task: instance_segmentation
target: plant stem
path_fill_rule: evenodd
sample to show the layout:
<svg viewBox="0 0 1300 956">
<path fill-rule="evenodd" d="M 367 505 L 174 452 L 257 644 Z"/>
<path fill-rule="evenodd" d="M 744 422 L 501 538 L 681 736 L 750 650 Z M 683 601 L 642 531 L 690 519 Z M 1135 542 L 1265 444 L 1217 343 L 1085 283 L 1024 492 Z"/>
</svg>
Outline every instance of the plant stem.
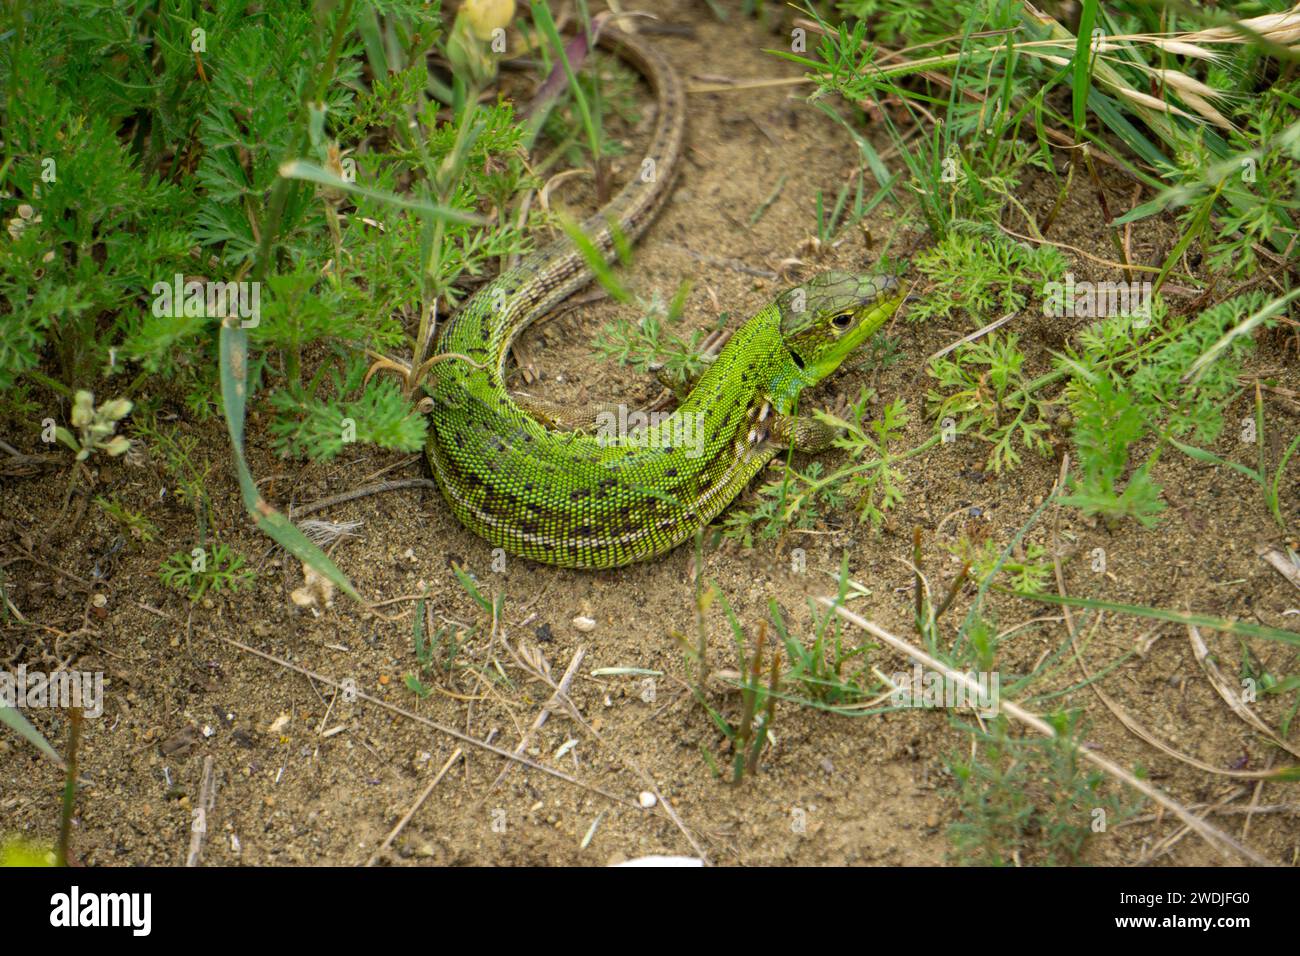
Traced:
<svg viewBox="0 0 1300 956">
<path fill-rule="evenodd" d="M 59 838 L 56 851 L 56 866 L 66 867 L 72 819 L 75 806 L 77 771 L 77 760 L 83 715 L 81 707 L 71 707 L 70 712 L 70 729 L 67 762 L 67 771 L 63 796 Z"/>
</svg>

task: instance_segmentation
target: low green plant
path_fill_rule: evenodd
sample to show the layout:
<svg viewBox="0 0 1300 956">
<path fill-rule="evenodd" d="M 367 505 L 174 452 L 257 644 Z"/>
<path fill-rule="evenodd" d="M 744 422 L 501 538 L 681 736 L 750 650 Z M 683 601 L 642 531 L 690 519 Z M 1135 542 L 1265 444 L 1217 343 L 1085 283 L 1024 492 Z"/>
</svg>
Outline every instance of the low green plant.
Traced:
<svg viewBox="0 0 1300 956">
<path fill-rule="evenodd" d="M 903 10 L 908 5 L 891 0 L 865 0 L 840 7 L 844 10 L 871 9 L 881 15 L 833 25 L 811 4 L 805 12 L 816 22 L 819 38 L 816 59 L 783 50 L 769 51 L 808 68 L 818 86 L 810 99 L 832 116 L 824 95 L 832 91 L 853 105 L 868 105 L 883 123 L 904 170 L 894 173 L 879 152 L 859 142 L 865 164 L 883 192 L 898 198 L 907 191 L 936 240 L 944 240 L 953 228 L 986 227 L 1002 221 L 1003 207 L 1013 204 L 1021 215 L 1030 215 L 1015 197 L 1029 165 L 1055 177 L 1055 168 L 1041 124 L 1045 107 L 1043 83 L 1025 70 L 1025 57 L 1011 39 L 1024 10 L 1015 0 L 967 1 L 941 11 Z M 883 55 L 878 37 L 891 34 L 890 16 L 921 31 L 906 40 L 914 56 Z M 952 80 L 936 90 L 934 85 L 916 82 L 916 75 L 952 71 Z M 897 103 L 923 135 L 899 127 Z M 943 109 L 943 121 L 935 122 L 934 108 Z"/>
<path fill-rule="evenodd" d="M 626 365 L 641 373 L 662 370 L 661 375 L 668 381 L 681 384 L 698 375 L 705 367 L 700 354 L 706 330 L 695 329 L 687 335 L 678 330 L 691 286 L 689 282 L 683 282 L 670 301 L 666 302 L 655 292 L 648 301 L 640 300 L 641 319 L 619 318 L 605 325 L 593 339 L 592 346 L 597 356 L 604 360 Z M 727 318 L 725 314 L 719 320 L 719 325 Z"/>
<path fill-rule="evenodd" d="M 991 538 L 976 542 L 964 534 L 947 549 L 968 565 L 971 573 L 978 580 L 992 579 L 998 573 L 1006 576 L 1007 585 L 1012 591 L 1025 593 L 1041 591 L 1051 581 L 1053 566 L 1044 546 L 1035 542 L 1029 542 L 1022 547 L 1016 548 L 1003 560 L 1003 546 Z"/>
<path fill-rule="evenodd" d="M 852 367 L 861 367 L 878 374 L 904 361 L 906 357 L 902 336 L 890 336 L 882 331 L 871 338 L 861 350 L 861 358 Z"/>
<path fill-rule="evenodd" d="M 1158 453 L 1129 474 L 1129 459 L 1132 448 L 1148 433 L 1148 424 L 1142 409 L 1131 391 L 1115 387 L 1108 378 L 1098 377 L 1089 389 L 1076 384 L 1070 409 L 1074 418 L 1073 438 L 1080 465 L 1070 477 L 1071 494 L 1063 498 L 1063 503 L 1079 508 L 1086 514 L 1100 515 L 1111 524 L 1129 517 L 1145 526 L 1154 525 L 1165 506 L 1160 498 L 1161 488 L 1149 475 Z"/>
<path fill-rule="evenodd" d="M 127 530 L 131 537 L 140 542 L 151 543 L 160 535 L 160 529 L 141 512 L 134 511 L 124 505 L 115 497 L 109 498 L 98 496 L 93 500 L 104 514 Z"/>
<path fill-rule="evenodd" d="M 870 673 L 870 653 L 879 646 L 866 640 L 850 646 L 841 620 L 831 608 L 822 607 L 809 598 L 809 606 L 814 624 L 811 641 L 807 644 L 789 630 L 776 600 L 769 600 L 769 616 L 776 634 L 784 648 L 789 667 L 780 681 L 785 688 L 801 687 L 804 695 L 795 702 L 818 709 L 839 713 L 855 713 L 844 709 L 858 704 L 879 692 L 882 683 Z M 848 601 L 853 584 L 848 573 L 848 552 L 842 556 L 838 577 L 837 605 L 843 606 Z M 792 700 L 788 690 L 783 699 Z"/>
<path fill-rule="evenodd" d="M 406 673 L 403 679 L 406 687 L 421 698 L 428 698 L 434 691 L 424 682 L 439 672 L 445 674 L 452 670 L 461 649 L 474 635 L 476 629 L 471 628 L 462 640 L 459 629 L 449 624 L 438 628 L 433 635 L 426 636 L 425 627 L 427 599 L 421 596 L 416 605 L 413 626 L 413 650 L 418 669 Z"/>
<path fill-rule="evenodd" d="M 197 547 L 189 553 L 178 551 L 169 556 L 158 570 L 159 578 L 166 584 L 187 594 L 191 602 L 198 602 L 208 591 L 237 590 L 251 583 L 256 576 L 256 571 L 246 567 L 243 555 L 223 543 L 216 542 L 208 549 Z"/>
<path fill-rule="evenodd" d="M 179 425 L 169 426 L 159 425 L 156 416 L 141 414 L 134 423 L 135 430 L 147 450 L 156 454 L 170 481 L 175 499 L 193 511 L 201 545 L 206 539 L 209 529 L 213 527 L 213 507 L 207 488 L 207 480 L 213 467 L 210 458 L 200 450 L 202 443 L 199 437 L 185 432 Z"/>
<path fill-rule="evenodd" d="M 1103 789 L 1104 775 L 1081 764 L 1077 751 L 1081 743 L 1079 712 L 1070 708 L 1045 716 L 1058 735 L 1051 737 L 1021 737 L 1013 733 L 1009 720 L 1000 714 L 980 726 L 962 722 L 958 725 L 973 738 L 974 747 L 949 754 L 946 763 L 955 783 L 950 794 L 959 802 L 958 820 L 949 827 L 950 858 L 958 864 L 984 866 L 1031 865 L 1076 865 L 1098 821 L 1111 827 L 1133 811 Z"/>
<path fill-rule="evenodd" d="M 1156 199 L 1156 206 L 1178 208 L 1179 225 L 1184 235 L 1192 234 L 1207 249 L 1207 266 L 1216 272 L 1239 277 L 1255 273 L 1263 263 L 1259 250 L 1287 243 L 1297 234 L 1294 217 L 1300 206 L 1300 125 L 1296 112 L 1300 105 L 1300 82 L 1293 77 L 1274 84 L 1249 98 L 1250 107 L 1239 117 L 1239 123 L 1220 137 L 1200 130 L 1185 136 L 1179 143 L 1180 148 L 1162 172 L 1175 186 Z M 1210 82 L 1221 89 L 1242 83 L 1250 71 L 1235 71 L 1225 64 L 1211 68 Z"/>
<path fill-rule="evenodd" d="M 1149 526 L 1155 523 L 1164 506 L 1151 472 L 1165 443 L 1201 460 L 1236 468 L 1254 478 L 1264 488 L 1271 513 L 1280 518 L 1275 481 L 1270 481 L 1263 468 L 1256 472 L 1184 442 L 1184 438 L 1213 443 L 1223 431 L 1226 407 L 1242 392 L 1239 380 L 1243 362 L 1254 346 L 1249 335 L 1229 336 L 1247 316 L 1259 314 L 1269 297 L 1256 291 L 1228 299 L 1190 317 L 1173 316 L 1158 296 L 1149 316 L 1117 315 L 1091 324 L 1079 333 L 1079 343 L 1057 359 L 1057 369 L 1069 376 L 1063 395 L 1073 421 L 1072 433 L 1079 460 L 1065 502 L 1113 523 L 1127 517 Z M 1130 465 L 1135 450 L 1148 438 L 1159 440 L 1146 459 L 1135 468 Z M 1213 362 L 1203 363 L 1201 358 L 1217 348 Z M 1281 459 L 1280 469 L 1289 461 L 1290 452 Z M 1256 425 L 1263 427 L 1262 407 Z"/>
<path fill-rule="evenodd" d="M 818 420 L 841 431 L 832 445 L 848 453 L 848 463 L 830 472 L 817 460 L 801 471 L 788 465 L 779 479 L 760 487 L 758 502 L 750 507 L 733 507 L 724 519 L 724 534 L 751 547 L 755 540 L 773 540 L 790 530 L 807 530 L 826 515 L 850 506 L 857 510 L 858 518 L 878 530 L 887 520 L 888 513 L 904 499 L 902 463 L 939 443 L 939 434 L 906 451 L 898 448 L 910 419 L 904 400 L 897 399 L 884 407 L 878 418 L 864 425 L 874 393 L 864 388 L 843 417 L 819 409 L 812 413 Z"/>
<path fill-rule="evenodd" d="M 782 470 L 778 478 L 759 487 L 754 500 L 734 505 L 722 516 L 721 536 L 739 542 L 744 548 L 753 548 L 756 542 L 777 540 L 787 533 L 811 529 L 828 514 L 832 514 L 844 508 L 847 502 L 838 482 L 822 483 L 826 477 L 822 462 L 814 461 L 801 471 L 788 467 Z"/>
<path fill-rule="evenodd" d="M 949 856 L 956 863 L 979 865 L 1071 864 L 1078 861 L 1090 836 L 1118 822 L 1135 809 L 1104 790 L 1102 774 L 1084 769 L 1080 759 L 1081 738 L 1077 710 L 1066 706 L 1046 715 L 1057 736 L 1048 738 L 1020 736 L 999 702 L 1009 698 L 1030 707 L 1079 691 L 1083 683 L 1033 694 L 1032 690 L 1074 663 L 1069 651 L 1078 646 L 1066 635 L 1051 653 L 1039 655 L 1034 671 L 1018 675 L 1001 666 L 1011 643 L 1034 631 L 1026 626 L 1000 632 L 993 613 L 984 606 L 984 597 L 996 578 L 1008 570 L 1023 576 L 1022 585 L 1048 576 L 1051 568 L 1042 549 L 1024 540 L 1052 499 L 1039 506 L 1006 545 L 970 545 L 961 571 L 942 588 L 932 573 L 923 581 L 924 558 L 919 528 L 914 536 L 912 562 L 915 568 L 916 633 L 927 652 L 956 674 L 986 675 L 996 712 L 983 713 L 979 723 L 970 722 L 961 710 L 947 710 L 949 725 L 970 741 L 947 755 L 945 763 L 954 781 L 949 793 L 958 803 L 958 820 L 948 828 Z M 952 635 L 944 617 L 969 581 L 979 584 L 976 596 Z M 1098 672 L 1106 673 L 1127 658 L 1123 658 Z"/>
<path fill-rule="evenodd" d="M 731 745 L 731 783 L 736 784 L 757 771 L 762 751 L 768 740 L 774 722 L 780 687 L 780 652 L 774 650 L 764 678 L 764 656 L 767 645 L 767 621 L 762 621 L 751 652 L 745 631 L 725 597 L 712 582 L 706 582 L 703 573 L 703 533 L 696 535 L 696 556 L 694 586 L 694 606 L 697 634 L 695 646 L 682 634 L 675 635 L 684 649 L 688 670 L 694 667 L 697 677 L 690 687 L 695 700 Z M 736 684 L 740 692 L 740 712 L 733 723 L 714 705 L 706 689 L 708 675 L 706 614 L 716 601 L 722 607 L 737 655 L 739 679 Z M 724 775 L 709 749 L 701 744 L 701 754 L 715 778 L 722 779 Z"/>
<path fill-rule="evenodd" d="M 185 393 L 185 405 L 201 419 L 220 404 L 215 344 L 221 315 L 160 308 L 154 289 L 180 280 L 245 285 L 260 293 L 261 315 L 248 319 L 248 383 L 294 399 L 271 405 L 272 419 L 286 435 L 299 426 L 309 437 L 281 446 L 302 454 L 333 454 L 338 445 L 314 438 L 333 403 L 351 400 L 363 439 L 409 449 L 418 415 L 401 416 L 381 383 L 361 384 L 362 397 L 317 395 L 325 371 L 363 349 L 392 349 L 403 341 L 402 315 L 420 313 L 421 323 L 459 302 L 484 274 L 529 247 L 525 226 L 509 205 L 532 180 L 522 146 L 526 130 L 506 101 L 479 105 L 480 86 L 461 98 L 447 123 L 425 89 L 446 87 L 426 66 L 430 50 L 447 53 L 436 2 L 388 0 L 377 10 L 351 0 L 314 10 L 290 0 L 271 0 L 251 19 L 237 4 L 215 3 L 177 17 L 108 3 L 86 16 L 81 4 L 62 1 L 0 15 L 0 86 L 11 91 L 0 105 L 6 136 L 0 183 L 10 234 L 0 246 L 0 300 L 6 304 L 6 335 L 0 345 L 0 389 L 32 387 L 71 394 L 63 383 L 123 377 L 120 393 L 129 401 L 150 380 Z M 363 427 L 363 413 L 401 427 Z"/>
<path fill-rule="evenodd" d="M 336 456 L 349 444 L 361 442 L 408 452 L 417 451 L 423 446 L 427 432 L 424 419 L 417 413 L 394 380 L 384 379 L 363 387 L 367 364 L 360 356 L 352 356 L 340 362 L 341 367 L 323 367 L 308 388 L 278 390 L 267 399 L 271 407 L 282 413 L 272 420 L 269 429 L 273 446 L 285 455 L 304 455 L 316 460 L 327 460 Z"/>
<path fill-rule="evenodd" d="M 954 23 L 959 23 L 984 5 L 978 0 L 959 0 L 950 7 L 919 6 L 904 0 L 838 0 L 835 5 L 836 10 L 846 16 L 857 20 L 870 30 L 871 37 L 878 42 L 890 46 L 903 42 L 907 44 L 948 36 Z"/>
<path fill-rule="evenodd" d="M 1280 697 L 1295 695 L 1278 724 L 1280 734 L 1284 739 L 1289 738 L 1292 725 L 1300 708 L 1300 678 L 1300 654 L 1293 657 L 1288 665 L 1293 669 L 1291 673 L 1276 674 L 1261 663 L 1245 642 L 1241 640 L 1241 661 L 1239 671 L 1244 687 L 1248 685 L 1243 682 L 1251 679 L 1262 694 Z M 1290 556 L 1295 566 L 1300 567 L 1300 558 L 1292 552 Z"/>
<path fill-rule="evenodd" d="M 897 449 L 909 420 L 904 400 L 896 399 L 883 407 L 879 416 L 864 428 L 862 422 L 866 394 L 863 394 L 848 421 L 819 410 L 815 414 L 819 420 L 844 429 L 843 434 L 835 440 L 835 446 L 845 451 L 854 466 L 846 473 L 841 490 L 856 509 L 860 520 L 869 522 L 873 528 L 879 528 L 889 511 L 903 500 L 903 474 L 898 466 L 904 456 Z"/>
<path fill-rule="evenodd" d="M 1051 403 L 1040 394 L 1041 380 L 1029 380 L 1024 371 L 1026 359 L 1017 335 L 994 332 L 976 342 L 964 344 L 948 355 L 931 361 L 927 372 L 938 384 L 926 394 L 931 414 L 951 437 L 968 434 L 992 445 L 987 459 L 988 468 L 997 473 L 1017 466 L 1021 460 L 1020 448 L 1044 455 L 1050 455 Z"/>
<path fill-rule="evenodd" d="M 922 297 L 908 309 L 907 316 L 910 321 L 951 321 L 958 310 L 965 313 L 973 325 L 980 326 L 1002 315 L 1021 311 L 1034 293 L 1049 282 L 1060 281 L 1069 265 L 1059 250 L 1049 245 L 1033 246 L 1010 239 L 993 229 L 973 224 L 956 224 L 938 244 L 913 257 L 914 267 L 929 283 Z"/>
</svg>

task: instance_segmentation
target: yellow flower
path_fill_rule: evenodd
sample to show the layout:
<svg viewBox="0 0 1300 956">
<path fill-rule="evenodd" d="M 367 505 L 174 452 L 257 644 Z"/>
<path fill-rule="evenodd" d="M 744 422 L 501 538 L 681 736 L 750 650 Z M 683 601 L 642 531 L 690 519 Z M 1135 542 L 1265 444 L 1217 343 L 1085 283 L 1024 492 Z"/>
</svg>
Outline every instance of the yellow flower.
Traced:
<svg viewBox="0 0 1300 956">
<path fill-rule="evenodd" d="M 496 29 L 507 27 L 513 18 L 515 10 L 514 0 L 466 0 L 462 8 L 462 12 L 475 36 L 480 40 L 485 41 L 492 39 L 493 33 Z"/>
</svg>

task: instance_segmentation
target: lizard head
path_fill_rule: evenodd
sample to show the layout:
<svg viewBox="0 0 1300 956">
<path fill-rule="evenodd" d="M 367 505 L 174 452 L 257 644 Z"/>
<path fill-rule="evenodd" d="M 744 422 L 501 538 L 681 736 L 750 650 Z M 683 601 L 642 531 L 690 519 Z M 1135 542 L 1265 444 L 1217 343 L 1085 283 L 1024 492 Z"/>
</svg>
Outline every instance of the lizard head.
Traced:
<svg viewBox="0 0 1300 956">
<path fill-rule="evenodd" d="M 874 335 L 905 299 L 908 289 L 901 287 L 897 277 L 884 274 L 855 275 L 850 273 L 830 271 L 818 275 L 780 295 L 775 301 L 780 313 L 782 339 L 804 387 L 814 384 L 833 372 L 855 350 Z"/>
</svg>

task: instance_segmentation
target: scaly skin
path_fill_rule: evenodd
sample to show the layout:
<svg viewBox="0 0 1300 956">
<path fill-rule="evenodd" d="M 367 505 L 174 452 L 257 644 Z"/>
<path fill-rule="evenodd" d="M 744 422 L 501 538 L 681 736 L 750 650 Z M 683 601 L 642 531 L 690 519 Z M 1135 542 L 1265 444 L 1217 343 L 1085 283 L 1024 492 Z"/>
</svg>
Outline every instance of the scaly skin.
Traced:
<svg viewBox="0 0 1300 956">
<path fill-rule="evenodd" d="M 799 393 L 830 373 L 893 314 L 904 297 L 894 278 L 827 273 L 783 294 L 738 329 L 676 411 L 640 428 L 617 429 L 606 419 L 596 420 L 597 432 L 549 430 L 512 398 L 505 387 L 505 362 L 512 341 L 524 328 L 593 278 L 584 259 L 568 239 L 540 250 L 477 292 L 440 333 L 438 352 L 464 354 L 483 367 L 453 359 L 435 367 L 428 457 L 437 483 L 456 517 L 471 530 L 508 552 L 553 565 L 583 568 L 611 568 L 665 554 L 713 520 L 784 445 L 812 452 L 828 446 L 832 432 L 795 414 Z M 682 148 L 685 125 L 685 96 L 676 74 L 655 52 L 609 30 L 601 40 L 641 72 L 656 94 L 659 114 L 647 159 L 629 184 L 582 227 L 608 262 L 615 256 L 612 221 L 631 242 L 645 229 L 668 193 Z"/>
</svg>

